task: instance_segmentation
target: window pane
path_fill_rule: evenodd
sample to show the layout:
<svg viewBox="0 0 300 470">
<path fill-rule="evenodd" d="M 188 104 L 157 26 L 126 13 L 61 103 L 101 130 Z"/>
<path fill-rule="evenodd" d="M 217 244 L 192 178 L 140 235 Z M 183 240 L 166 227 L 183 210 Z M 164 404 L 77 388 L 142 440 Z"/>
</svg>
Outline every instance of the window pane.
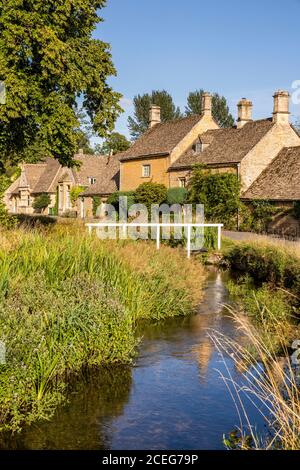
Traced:
<svg viewBox="0 0 300 470">
<path fill-rule="evenodd" d="M 149 177 L 151 173 L 151 166 L 149 165 L 143 165 L 143 171 L 142 173 L 143 177 Z"/>
</svg>

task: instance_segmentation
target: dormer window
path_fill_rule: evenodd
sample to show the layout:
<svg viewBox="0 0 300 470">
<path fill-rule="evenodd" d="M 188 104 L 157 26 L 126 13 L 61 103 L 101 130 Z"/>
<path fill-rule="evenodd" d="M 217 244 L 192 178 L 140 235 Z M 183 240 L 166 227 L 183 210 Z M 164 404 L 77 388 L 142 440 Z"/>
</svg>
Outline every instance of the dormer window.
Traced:
<svg viewBox="0 0 300 470">
<path fill-rule="evenodd" d="M 96 178 L 94 177 L 88 177 L 88 181 L 90 185 L 94 185 L 96 182 Z"/>
<path fill-rule="evenodd" d="M 202 144 L 201 142 L 197 142 L 195 145 L 195 149 L 196 153 L 201 153 L 202 151 Z"/>
</svg>

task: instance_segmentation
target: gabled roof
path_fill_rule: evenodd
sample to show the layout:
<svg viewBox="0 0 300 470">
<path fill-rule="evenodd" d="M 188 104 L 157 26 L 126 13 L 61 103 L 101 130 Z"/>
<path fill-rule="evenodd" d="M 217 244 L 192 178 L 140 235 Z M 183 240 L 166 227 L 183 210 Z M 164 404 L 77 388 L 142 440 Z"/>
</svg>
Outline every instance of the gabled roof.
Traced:
<svg viewBox="0 0 300 470">
<path fill-rule="evenodd" d="M 89 182 L 88 178 L 93 177 L 97 178 L 102 172 L 106 165 L 108 157 L 106 156 L 91 155 L 85 154 L 76 154 L 73 159 L 80 162 L 80 169 L 73 169 L 73 173 L 75 180 L 78 185 L 84 186 L 88 186 Z"/>
<path fill-rule="evenodd" d="M 157 124 L 145 132 L 128 150 L 124 152 L 121 161 L 131 160 L 148 156 L 157 156 L 170 154 L 172 151 L 200 120 L 203 116 L 197 115 Z"/>
<path fill-rule="evenodd" d="M 72 181 L 76 184 L 88 187 L 90 184 L 88 177 L 102 178 L 101 172 L 102 174 L 106 169 L 108 158 L 107 156 L 81 155 L 75 155 L 74 159 L 81 163 L 81 167 L 71 169 L 61 166 L 58 161 L 51 158 L 45 158 L 42 162 L 34 164 L 23 164 L 21 176 L 10 186 L 6 192 L 6 194 L 18 194 L 21 187 L 28 187 L 31 193 L 31 194 L 50 193 L 55 193 L 58 182 L 63 181 Z"/>
<path fill-rule="evenodd" d="M 266 119 L 248 122 L 240 130 L 235 127 L 226 129 L 218 129 L 208 131 L 201 136 L 200 140 L 211 142 L 209 146 L 202 153 L 197 153 L 189 151 L 173 163 L 169 170 L 175 169 L 188 168 L 196 164 L 221 165 L 233 163 L 239 163 L 250 151 L 269 131 L 274 125 L 271 119 Z"/>
<path fill-rule="evenodd" d="M 242 196 L 243 199 L 249 199 L 258 200 L 263 199 L 275 201 L 277 200 L 288 201 L 300 200 L 300 146 L 296 147 L 287 147 L 281 150 L 277 156 L 253 183 L 247 191 Z"/>
<path fill-rule="evenodd" d="M 22 172 L 20 178 L 20 187 L 24 187 L 28 186 L 30 188 L 35 188 L 37 184 L 44 172 L 47 166 L 47 162 L 42 162 L 44 163 L 30 164 L 24 164 L 22 168 Z"/>
<path fill-rule="evenodd" d="M 108 157 L 102 157 L 102 167 L 97 176 L 97 180 L 95 184 L 88 187 L 82 195 L 88 197 L 96 195 L 102 196 L 101 195 L 105 196 L 111 194 L 119 190 L 120 170 L 120 161 L 124 154 L 124 152 Z"/>
<path fill-rule="evenodd" d="M 40 194 L 41 193 L 50 192 L 50 187 L 57 173 L 60 168 L 60 165 L 58 161 L 53 159 L 54 158 L 46 158 L 45 160 L 44 169 L 41 174 L 39 179 L 36 184 L 37 185 L 30 185 L 31 190 L 32 188 L 32 193 Z"/>
</svg>

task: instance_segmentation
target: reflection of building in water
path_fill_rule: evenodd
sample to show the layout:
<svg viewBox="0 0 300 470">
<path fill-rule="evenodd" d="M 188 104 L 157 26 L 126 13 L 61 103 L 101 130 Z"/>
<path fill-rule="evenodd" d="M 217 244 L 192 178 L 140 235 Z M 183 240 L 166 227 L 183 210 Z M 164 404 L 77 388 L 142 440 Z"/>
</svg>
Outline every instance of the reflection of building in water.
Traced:
<svg viewBox="0 0 300 470">
<path fill-rule="evenodd" d="M 199 315 L 194 316 L 193 323 L 193 330 L 199 332 L 199 337 L 200 343 L 194 346 L 193 351 L 198 362 L 201 376 L 205 376 L 207 371 L 210 360 L 214 350 L 213 344 L 208 336 L 208 329 L 214 327 L 215 317 L 212 315 Z"/>
<path fill-rule="evenodd" d="M 210 361 L 214 352 L 214 347 L 208 335 L 210 330 L 218 330 L 220 321 L 222 321 L 223 316 L 218 314 L 222 312 L 222 311 L 227 299 L 227 292 L 225 287 L 222 273 L 215 269 L 211 269 L 211 274 L 208 279 L 208 283 L 205 292 L 205 296 L 198 310 L 199 314 L 195 316 L 192 321 L 193 332 L 199 334 L 199 344 L 194 346 L 193 351 L 198 362 L 200 371 L 200 375 L 204 378 L 206 374 Z"/>
<path fill-rule="evenodd" d="M 194 350 L 197 355 L 198 364 L 199 364 L 200 375 L 203 380 L 206 375 L 208 368 L 214 349 L 213 345 L 209 337 L 207 335 L 203 340 Z"/>
</svg>

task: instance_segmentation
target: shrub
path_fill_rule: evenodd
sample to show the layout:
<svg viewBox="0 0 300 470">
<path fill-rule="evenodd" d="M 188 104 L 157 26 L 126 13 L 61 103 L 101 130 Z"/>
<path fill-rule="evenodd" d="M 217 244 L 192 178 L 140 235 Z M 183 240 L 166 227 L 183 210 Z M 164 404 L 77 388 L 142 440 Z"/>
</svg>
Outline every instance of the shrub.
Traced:
<svg viewBox="0 0 300 470">
<path fill-rule="evenodd" d="M 167 202 L 169 205 L 178 204 L 184 204 L 187 200 L 187 189 L 185 188 L 169 188 L 167 192 Z"/>
<path fill-rule="evenodd" d="M 77 213 L 76 211 L 68 210 L 66 211 L 62 214 L 62 217 L 67 218 L 77 218 Z"/>
<path fill-rule="evenodd" d="M 295 201 L 293 207 L 293 211 L 296 218 L 300 220 L 300 201 Z"/>
<path fill-rule="evenodd" d="M 92 206 L 93 216 L 96 217 L 97 213 L 97 211 L 99 207 L 101 204 L 101 197 L 99 196 L 93 196 L 92 201 Z"/>
<path fill-rule="evenodd" d="M 151 209 L 151 205 L 156 204 L 160 205 L 165 202 L 166 202 L 167 198 L 167 188 L 162 184 L 155 183 L 151 182 L 147 182 L 140 185 L 137 189 L 135 193 L 135 198 L 137 203 L 145 205 L 150 213 Z"/>
<path fill-rule="evenodd" d="M 41 211 L 45 209 L 49 206 L 51 202 L 50 195 L 46 193 L 44 193 L 36 197 L 33 203 L 33 208 L 36 210 Z"/>
<path fill-rule="evenodd" d="M 2 201 L 4 193 L 11 183 L 11 180 L 5 175 L 1 175 L 0 178 L 0 226 L 1 226 L 7 229 L 14 228 L 16 225 L 16 218 L 8 214 L 7 210 L 4 203 Z"/>
<path fill-rule="evenodd" d="M 253 212 L 253 217 L 252 228 L 255 232 L 262 233 L 267 232 L 269 223 L 272 221 L 273 216 L 277 213 L 281 211 L 281 208 L 276 207 L 268 201 L 261 200 L 257 200 L 252 202 Z"/>
<path fill-rule="evenodd" d="M 74 207 L 80 195 L 84 191 L 84 187 L 82 186 L 75 186 L 77 187 L 72 187 L 70 191 L 70 198 L 72 206 L 73 207 Z"/>
<path fill-rule="evenodd" d="M 292 290 L 298 297 L 300 294 L 300 260 L 285 250 L 271 245 L 261 245 L 253 243 L 240 243 L 234 246 L 226 253 L 225 257 L 228 262 L 230 267 L 242 273 L 247 273 L 256 280 L 260 282 L 269 282 L 276 286 L 283 287 Z"/>
<path fill-rule="evenodd" d="M 223 223 L 228 228 L 236 228 L 238 211 L 240 207 L 240 182 L 236 175 L 227 173 L 215 174 L 201 166 L 197 165 L 194 170 L 188 186 L 188 202 L 195 204 L 204 204 L 206 220 L 213 222 Z"/>
<path fill-rule="evenodd" d="M 117 212 L 119 212 L 119 198 L 122 197 L 127 197 L 127 201 L 128 209 L 136 202 L 135 199 L 135 192 L 133 191 L 118 191 L 109 196 L 107 203 L 113 205 Z"/>
</svg>

